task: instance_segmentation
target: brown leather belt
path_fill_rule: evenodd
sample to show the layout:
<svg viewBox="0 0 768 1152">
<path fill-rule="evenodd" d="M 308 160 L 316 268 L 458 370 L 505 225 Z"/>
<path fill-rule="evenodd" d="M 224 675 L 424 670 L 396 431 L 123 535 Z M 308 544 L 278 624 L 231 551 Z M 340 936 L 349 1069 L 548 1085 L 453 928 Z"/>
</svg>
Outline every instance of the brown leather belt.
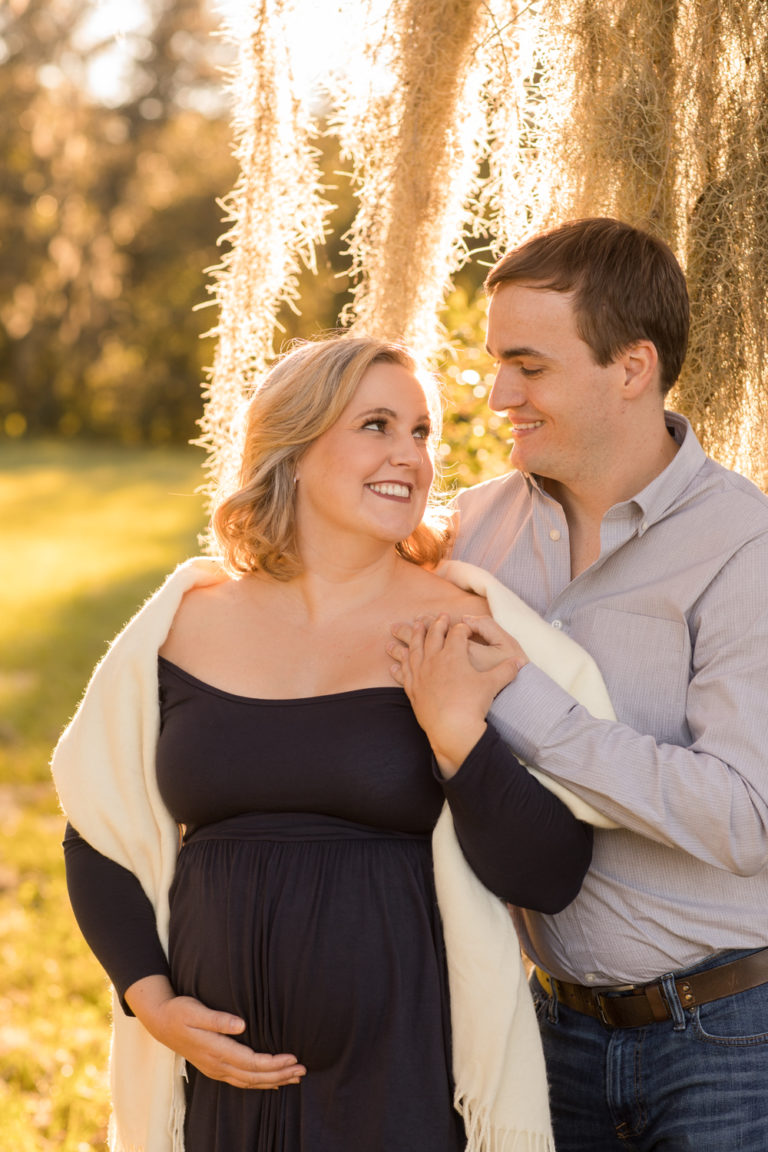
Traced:
<svg viewBox="0 0 768 1152">
<path fill-rule="evenodd" d="M 613 992 L 559 980 L 534 967 L 537 979 L 549 995 L 555 994 L 559 1002 L 574 1010 L 595 1017 L 608 1027 L 639 1027 L 669 1019 L 672 1015 L 660 980 L 636 986 L 630 990 Z M 768 947 L 752 954 L 694 974 L 675 978 L 674 985 L 683 1008 L 693 1008 L 758 986 L 768 981 Z"/>
</svg>

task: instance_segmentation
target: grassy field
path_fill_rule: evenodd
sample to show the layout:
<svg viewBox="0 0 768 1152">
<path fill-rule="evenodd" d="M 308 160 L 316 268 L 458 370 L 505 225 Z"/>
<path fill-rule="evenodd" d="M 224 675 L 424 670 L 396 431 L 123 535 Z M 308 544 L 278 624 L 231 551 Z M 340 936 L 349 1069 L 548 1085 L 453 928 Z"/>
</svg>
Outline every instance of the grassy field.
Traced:
<svg viewBox="0 0 768 1152">
<path fill-rule="evenodd" d="M 111 638 L 171 567 L 197 550 L 197 535 L 203 524 L 202 502 L 194 490 L 202 478 L 200 453 L 193 450 L 144 450 L 75 444 L 0 444 L 0 918 L 0 1148 L 21 1152 L 81 1152 L 104 1147 L 108 1109 L 106 1074 L 109 1000 L 104 976 L 79 936 L 66 896 L 60 847 L 63 825 L 46 768 L 52 746 L 75 707 L 91 670 Z"/>
</svg>

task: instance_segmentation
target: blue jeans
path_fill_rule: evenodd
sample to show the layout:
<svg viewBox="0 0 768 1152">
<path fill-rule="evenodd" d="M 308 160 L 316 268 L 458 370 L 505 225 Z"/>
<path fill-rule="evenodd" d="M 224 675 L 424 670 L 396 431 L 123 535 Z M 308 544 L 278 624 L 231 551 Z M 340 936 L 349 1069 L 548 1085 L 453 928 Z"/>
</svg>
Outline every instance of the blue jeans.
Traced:
<svg viewBox="0 0 768 1152">
<path fill-rule="evenodd" d="M 644 1027 L 607 1029 L 596 1018 L 568 1009 L 547 994 L 533 975 L 532 986 L 547 1067 L 557 1152 L 754 1152 L 768 1151 L 768 984 L 692 1009 L 683 1009 L 670 979 L 666 983 L 675 1018 Z M 686 971 L 692 973 L 747 953 L 735 952 Z"/>
</svg>

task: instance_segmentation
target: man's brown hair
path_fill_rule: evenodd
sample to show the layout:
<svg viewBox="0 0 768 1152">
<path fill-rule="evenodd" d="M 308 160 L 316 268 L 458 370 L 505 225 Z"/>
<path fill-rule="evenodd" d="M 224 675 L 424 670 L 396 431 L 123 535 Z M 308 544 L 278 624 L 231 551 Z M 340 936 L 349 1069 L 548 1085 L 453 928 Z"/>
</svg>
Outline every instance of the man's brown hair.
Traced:
<svg viewBox="0 0 768 1152">
<path fill-rule="evenodd" d="M 613 362 L 627 347 L 644 338 L 654 343 L 658 354 L 662 392 L 666 394 L 678 378 L 687 349 L 690 314 L 685 276 L 670 248 L 659 238 L 612 218 L 590 218 L 569 222 L 534 237 L 502 257 L 488 274 L 484 285 L 490 296 L 509 283 L 572 294 L 577 330 L 601 367 Z"/>
</svg>

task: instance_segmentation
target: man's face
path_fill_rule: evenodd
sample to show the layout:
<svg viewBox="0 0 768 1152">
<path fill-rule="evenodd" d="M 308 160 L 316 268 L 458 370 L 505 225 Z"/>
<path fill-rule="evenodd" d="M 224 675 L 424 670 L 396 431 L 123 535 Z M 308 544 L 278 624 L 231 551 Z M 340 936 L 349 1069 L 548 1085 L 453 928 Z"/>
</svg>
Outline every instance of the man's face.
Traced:
<svg viewBox="0 0 768 1152">
<path fill-rule="evenodd" d="M 598 366 L 588 345 L 578 336 L 570 295 L 511 283 L 496 290 L 490 302 L 487 349 L 497 363 L 497 373 L 489 400 L 490 408 L 509 417 L 512 438 L 511 463 L 514 468 L 539 475 L 576 492 L 599 479 L 615 445 L 618 423 L 628 419 L 622 394 L 625 372 L 619 360 L 605 367 Z"/>
</svg>

